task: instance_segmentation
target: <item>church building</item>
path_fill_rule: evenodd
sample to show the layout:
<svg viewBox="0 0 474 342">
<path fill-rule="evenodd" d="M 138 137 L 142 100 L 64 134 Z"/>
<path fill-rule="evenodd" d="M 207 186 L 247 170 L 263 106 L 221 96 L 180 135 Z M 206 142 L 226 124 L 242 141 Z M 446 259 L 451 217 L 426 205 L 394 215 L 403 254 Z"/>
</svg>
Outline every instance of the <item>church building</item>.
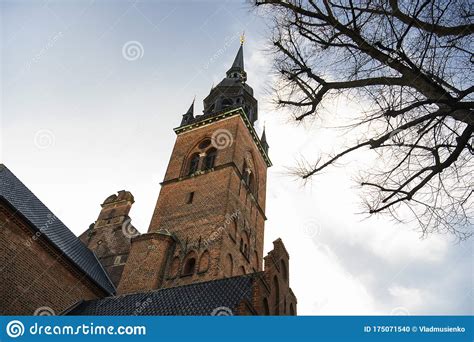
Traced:
<svg viewBox="0 0 474 342">
<path fill-rule="evenodd" d="M 0 170 L 0 226 L 2 230 L 0 260 L 4 277 L 0 290 L 0 314 L 31 315 L 41 308 L 48 308 L 56 314 L 73 315 L 296 315 L 297 300 L 289 285 L 289 255 L 281 239 L 274 241 L 272 250 L 264 256 L 264 241 L 267 171 L 271 164 L 265 130 L 259 138 L 253 126 L 258 116 L 258 104 L 249 85 L 244 67 L 243 44 L 241 44 L 234 61 L 224 78 L 203 101 L 204 109 L 202 115 L 194 115 L 194 101 L 175 130 L 176 139 L 148 230 L 141 235 L 135 228 L 129 213 L 134 201 L 133 194 L 123 190 L 106 198 L 96 221 L 78 238 L 34 195 L 3 165 Z"/>
</svg>

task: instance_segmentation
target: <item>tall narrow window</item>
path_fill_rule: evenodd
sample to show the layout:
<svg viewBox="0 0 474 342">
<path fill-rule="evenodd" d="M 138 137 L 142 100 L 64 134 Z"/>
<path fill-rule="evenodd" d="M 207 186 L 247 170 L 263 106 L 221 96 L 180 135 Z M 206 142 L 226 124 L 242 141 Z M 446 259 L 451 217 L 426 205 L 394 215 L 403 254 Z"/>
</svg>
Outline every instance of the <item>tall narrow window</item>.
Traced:
<svg viewBox="0 0 474 342">
<path fill-rule="evenodd" d="M 215 148 L 211 148 L 206 152 L 206 156 L 204 160 L 203 169 L 204 170 L 212 169 L 213 168 L 215 164 L 215 160 L 217 155 L 217 151 Z"/>
<path fill-rule="evenodd" d="M 286 264 L 282 259 L 281 262 L 281 270 L 283 277 L 284 280 L 287 281 L 288 281 L 288 270 Z"/>
<path fill-rule="evenodd" d="M 200 160 L 199 153 L 198 155 L 197 153 L 193 155 L 190 160 L 189 165 L 188 175 L 191 175 L 197 171 L 199 166 L 199 158 Z"/>
<path fill-rule="evenodd" d="M 250 174 L 249 171 L 250 171 L 247 165 L 246 161 L 244 161 L 244 163 L 242 173 L 242 177 L 245 183 L 247 184 L 248 182 L 248 178 Z"/>
<path fill-rule="evenodd" d="M 226 277 L 230 277 L 233 276 L 233 259 L 231 254 L 228 254 L 226 257 L 225 262 L 224 273 Z"/>
<path fill-rule="evenodd" d="M 186 262 L 184 266 L 183 273 L 183 275 L 190 275 L 194 274 L 196 263 L 196 259 L 194 258 L 189 258 Z"/>
<path fill-rule="evenodd" d="M 194 192 L 190 192 L 187 197 L 187 204 L 191 204 L 193 201 L 194 196 Z"/>
<path fill-rule="evenodd" d="M 247 184 L 249 188 L 249 189 L 253 194 L 254 192 L 254 178 L 252 174 L 249 174 L 248 177 Z"/>
<path fill-rule="evenodd" d="M 276 276 L 274 276 L 273 281 L 273 285 L 274 301 L 273 299 L 274 305 L 274 315 L 280 315 L 279 304 L 280 306 L 280 293 L 278 279 Z"/>
<path fill-rule="evenodd" d="M 270 315 L 270 311 L 268 302 L 267 298 L 264 298 L 263 301 L 263 309 L 264 315 Z"/>
</svg>

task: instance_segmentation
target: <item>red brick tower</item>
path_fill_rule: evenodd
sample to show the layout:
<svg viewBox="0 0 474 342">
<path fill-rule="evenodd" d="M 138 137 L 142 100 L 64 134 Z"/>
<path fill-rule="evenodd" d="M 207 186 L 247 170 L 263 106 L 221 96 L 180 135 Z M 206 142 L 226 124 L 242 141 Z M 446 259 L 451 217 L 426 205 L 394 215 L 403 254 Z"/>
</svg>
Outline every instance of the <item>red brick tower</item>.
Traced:
<svg viewBox="0 0 474 342">
<path fill-rule="evenodd" d="M 257 117 L 257 102 L 253 96 L 253 90 L 247 85 L 243 59 L 243 47 L 241 46 L 233 64 L 223 81 L 215 87 L 204 101 L 204 115 L 193 117 L 193 105 L 184 116 L 180 127 L 175 130 L 177 138 L 150 226 L 149 231 L 167 230 L 175 235 L 180 242 L 174 252 L 165 281 L 166 285 L 180 284 L 260 271 L 262 266 L 265 209 L 266 177 L 267 169 L 271 164 L 267 154 L 268 146 L 259 139 L 252 126 Z"/>
<path fill-rule="evenodd" d="M 142 250 L 137 262 L 144 266 L 144 252 L 154 264 L 159 259 L 164 268 L 147 281 L 135 265 L 129 269 L 134 275 L 122 281 L 118 291 L 144 290 L 148 288 L 167 287 L 262 271 L 264 234 L 266 182 L 267 167 L 271 166 L 265 134 L 258 138 L 253 126 L 258 117 L 257 101 L 253 96 L 253 90 L 246 82 L 246 73 L 244 69 L 243 48 L 241 44 L 233 64 L 223 81 L 213 88 L 204 100 L 204 115 L 194 116 L 194 102 L 184 116 L 180 126 L 174 130 L 177 136 L 151 222 L 148 233 L 136 238 L 137 242 L 147 240 L 146 245 L 151 245 L 150 238 L 165 240 L 166 251 L 157 244 L 154 250 Z M 133 263 L 133 243 L 130 258 Z M 137 276 L 141 281 L 137 289 Z"/>
</svg>

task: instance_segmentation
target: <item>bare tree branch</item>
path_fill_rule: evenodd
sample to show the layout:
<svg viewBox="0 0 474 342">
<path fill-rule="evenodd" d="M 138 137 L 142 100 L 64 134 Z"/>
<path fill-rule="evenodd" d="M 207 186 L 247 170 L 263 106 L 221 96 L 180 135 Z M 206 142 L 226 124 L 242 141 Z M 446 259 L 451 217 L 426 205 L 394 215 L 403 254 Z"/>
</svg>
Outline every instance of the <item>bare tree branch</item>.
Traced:
<svg viewBox="0 0 474 342">
<path fill-rule="evenodd" d="M 367 189 L 364 200 L 369 213 L 388 213 L 398 220 L 405 215 L 414 215 L 424 235 L 433 232 L 450 232 L 463 240 L 473 234 L 474 204 L 472 200 L 474 140 L 474 102 L 472 37 L 474 26 L 472 22 L 472 6 L 467 1 L 457 0 L 390 1 L 372 0 L 361 2 L 349 0 L 256 0 L 256 6 L 268 7 L 275 24 L 272 40 L 275 53 L 275 67 L 281 77 L 276 85 L 277 105 L 294 110 L 294 120 L 302 121 L 309 117 L 323 115 L 318 109 L 328 98 L 354 93 L 367 106 L 355 123 L 347 127 L 365 129 L 365 135 L 356 137 L 354 144 L 327 158 L 318 158 L 315 164 L 303 163 L 298 166 L 298 174 L 304 179 L 310 178 L 357 150 L 374 151 L 380 161 L 373 169 L 361 171 L 361 189 Z"/>
</svg>

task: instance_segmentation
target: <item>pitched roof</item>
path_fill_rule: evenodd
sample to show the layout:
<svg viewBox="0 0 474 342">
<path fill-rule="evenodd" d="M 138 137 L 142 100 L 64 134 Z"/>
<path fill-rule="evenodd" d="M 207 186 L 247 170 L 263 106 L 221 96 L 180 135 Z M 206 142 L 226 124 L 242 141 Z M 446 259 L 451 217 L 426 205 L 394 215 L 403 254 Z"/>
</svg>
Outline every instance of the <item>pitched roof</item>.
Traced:
<svg viewBox="0 0 474 342">
<path fill-rule="evenodd" d="M 252 282 L 256 274 L 246 275 L 210 281 L 140 293 L 130 294 L 82 302 L 64 313 L 68 315 L 157 315 L 163 316 L 170 315 L 194 315 L 198 316 L 213 315 L 231 315 L 236 314 L 237 306 L 244 300 L 251 301 L 252 293 Z"/>
<path fill-rule="evenodd" d="M 96 257 L 74 234 L 4 165 L 0 163 L 0 199 L 3 199 L 28 221 L 33 229 L 42 233 L 50 242 L 54 246 L 101 288 L 109 294 L 115 293 L 115 288 L 102 266 Z"/>
</svg>

